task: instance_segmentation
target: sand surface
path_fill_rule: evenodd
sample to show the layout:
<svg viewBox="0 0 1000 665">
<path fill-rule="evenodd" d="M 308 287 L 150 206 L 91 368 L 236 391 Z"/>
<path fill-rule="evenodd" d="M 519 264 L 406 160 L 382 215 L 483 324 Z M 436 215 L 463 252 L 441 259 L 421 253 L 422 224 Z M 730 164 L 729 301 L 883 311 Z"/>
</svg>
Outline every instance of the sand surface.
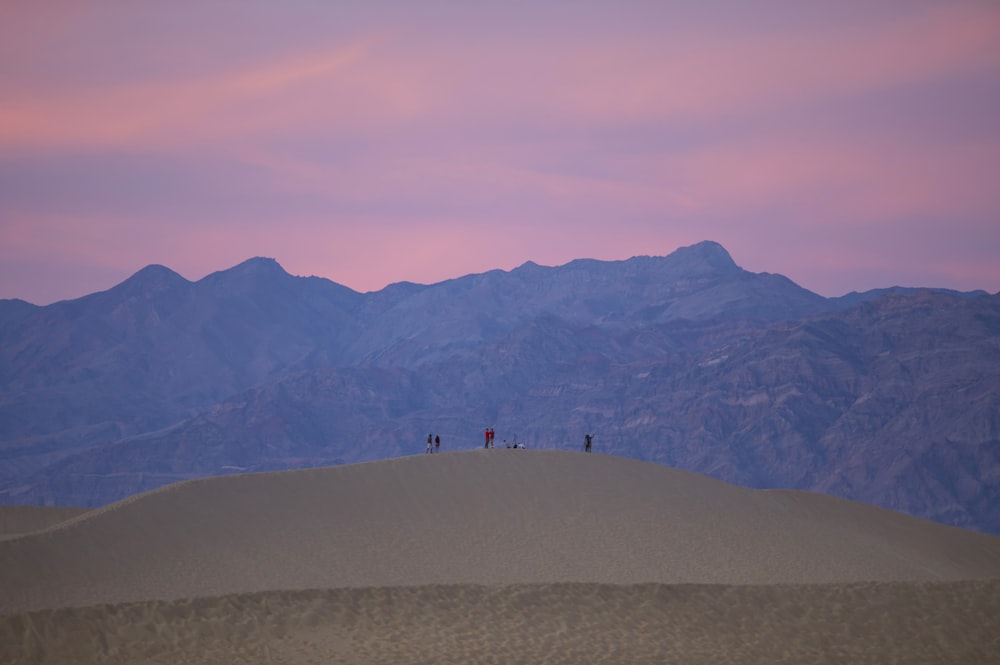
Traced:
<svg viewBox="0 0 1000 665">
<path fill-rule="evenodd" d="M 290 664 L 424 663 L 466 665 L 509 663 L 584 664 L 743 663 L 932 664 L 995 665 L 1000 659 L 997 618 L 1000 614 L 1000 582 L 908 582 L 795 586 L 647 585 L 629 586 L 582 584 L 482 587 L 477 585 L 349 589 L 248 594 L 215 598 L 92 607 L 0 616 L 0 663 L 72 663 L 175 664 L 283 663 Z"/>
<path fill-rule="evenodd" d="M 0 662 L 607 662 L 739 662 L 991 662 L 1000 641 L 1000 539 L 834 498 L 801 492 L 748 490 L 691 473 L 627 459 L 578 453 L 501 449 L 418 456 L 342 467 L 205 479 L 172 485 L 68 520 L 45 530 L 0 542 L 0 631 Z M 910 656 L 951 651 L 968 657 L 920 660 Z"/>
<path fill-rule="evenodd" d="M 91 510 L 86 508 L 61 507 L 19 506 L 0 506 L 0 540 L 45 529 L 65 521 L 81 516 Z"/>
</svg>

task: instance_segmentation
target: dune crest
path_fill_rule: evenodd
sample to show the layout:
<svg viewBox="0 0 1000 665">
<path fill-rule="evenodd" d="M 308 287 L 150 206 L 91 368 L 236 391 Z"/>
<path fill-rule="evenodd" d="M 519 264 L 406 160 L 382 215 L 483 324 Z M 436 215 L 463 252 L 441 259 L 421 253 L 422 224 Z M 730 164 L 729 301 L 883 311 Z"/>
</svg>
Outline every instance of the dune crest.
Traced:
<svg viewBox="0 0 1000 665">
<path fill-rule="evenodd" d="M 151 601 L 294 589 L 473 584 L 484 585 L 573 583 L 754 585 L 1000 579 L 1000 538 L 957 529 L 844 500 L 801 492 L 748 490 L 688 472 L 622 458 L 555 451 L 481 450 L 401 458 L 355 465 L 288 472 L 229 476 L 179 483 L 92 512 L 42 532 L 0 542 L 0 613 L 112 603 Z"/>
</svg>

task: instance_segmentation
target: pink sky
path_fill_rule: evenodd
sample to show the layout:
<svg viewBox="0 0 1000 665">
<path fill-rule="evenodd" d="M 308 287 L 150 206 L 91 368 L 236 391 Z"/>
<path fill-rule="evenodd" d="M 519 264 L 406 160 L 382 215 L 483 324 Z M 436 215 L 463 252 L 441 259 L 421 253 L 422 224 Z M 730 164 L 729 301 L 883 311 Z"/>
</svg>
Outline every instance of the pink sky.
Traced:
<svg viewBox="0 0 1000 665">
<path fill-rule="evenodd" d="M 496 268 L 510 269 L 528 260 L 551 266 L 584 257 L 612 260 L 647 254 L 661 255 L 701 240 L 718 240 L 747 270 L 777 272 L 825 296 L 894 285 L 1000 290 L 1000 4 L 992 1 L 680 2 L 336 2 L 79 3 L 7 3 L 0 11 L 0 296 L 43 304 L 109 288 L 151 262 L 167 265 L 192 280 L 258 255 L 274 257 L 292 274 L 323 276 L 363 292 L 403 280 L 427 283 Z"/>
</svg>

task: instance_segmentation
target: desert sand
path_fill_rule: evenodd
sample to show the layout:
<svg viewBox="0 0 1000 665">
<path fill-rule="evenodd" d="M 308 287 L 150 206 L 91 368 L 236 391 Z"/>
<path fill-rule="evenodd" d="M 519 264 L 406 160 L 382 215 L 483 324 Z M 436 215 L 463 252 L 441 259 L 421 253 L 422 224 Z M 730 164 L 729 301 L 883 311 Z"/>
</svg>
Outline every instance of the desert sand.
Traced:
<svg viewBox="0 0 1000 665">
<path fill-rule="evenodd" d="M 82 515 L 90 510 L 86 508 L 63 507 L 19 506 L 0 506 L 0 539 L 4 539 L 22 535 L 44 529 Z"/>
<path fill-rule="evenodd" d="M 701 662 L 1000 662 L 1000 540 L 844 500 L 801 492 L 748 490 L 691 473 L 627 459 L 579 453 L 503 449 L 418 456 L 341 467 L 213 478 L 172 485 L 0 543 L 0 662 L 574 663 Z"/>
</svg>

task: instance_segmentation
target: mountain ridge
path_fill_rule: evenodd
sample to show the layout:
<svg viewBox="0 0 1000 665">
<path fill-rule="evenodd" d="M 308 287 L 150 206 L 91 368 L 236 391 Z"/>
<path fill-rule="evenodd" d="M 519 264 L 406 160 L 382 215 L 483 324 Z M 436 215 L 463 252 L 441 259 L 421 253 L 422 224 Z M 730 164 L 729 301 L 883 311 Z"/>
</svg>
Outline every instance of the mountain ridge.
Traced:
<svg viewBox="0 0 1000 665">
<path fill-rule="evenodd" d="M 0 503 L 100 505 L 175 480 L 240 470 L 267 470 L 360 461 L 417 452 L 428 430 L 443 433 L 448 446 L 475 447 L 487 425 L 539 447 L 575 448 L 584 431 L 594 431 L 599 450 L 673 465 L 749 486 L 815 489 L 967 527 L 1000 533 L 996 512 L 1000 391 L 989 378 L 1000 372 L 1000 297 L 935 290 L 891 289 L 839 299 L 822 298 L 780 275 L 743 271 L 721 245 L 707 241 L 662 257 L 639 257 L 613 262 L 578 260 L 554 268 L 534 264 L 466 276 L 431 285 L 400 283 L 365 295 L 322 278 L 290 276 L 275 260 L 258 257 L 191 283 L 163 266 L 149 266 L 108 291 L 43 307 L 0 306 Z"/>
</svg>

